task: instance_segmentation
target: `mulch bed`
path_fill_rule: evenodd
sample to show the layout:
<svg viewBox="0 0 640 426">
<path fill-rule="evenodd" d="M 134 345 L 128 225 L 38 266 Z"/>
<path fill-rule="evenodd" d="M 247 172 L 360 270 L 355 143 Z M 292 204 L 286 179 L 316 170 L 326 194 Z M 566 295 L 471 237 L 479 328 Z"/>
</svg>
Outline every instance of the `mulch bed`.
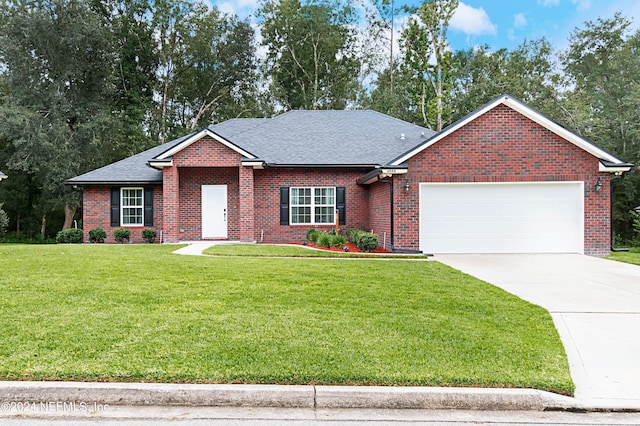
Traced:
<svg viewBox="0 0 640 426">
<path fill-rule="evenodd" d="M 304 246 L 305 245 L 309 247 L 321 250 L 339 252 L 344 252 L 345 250 L 344 248 L 348 248 L 348 252 L 353 253 L 365 253 L 352 243 L 350 242 L 346 242 L 343 248 L 331 247 L 329 248 L 319 246 L 314 243 L 310 242 L 306 242 L 306 244 L 299 242 L 289 242 L 284 244 Z M 389 253 L 393 253 L 389 250 L 381 248 L 383 247 L 378 247 L 378 248 L 369 252 L 370 253 L 378 253 L 382 254 Z"/>
</svg>

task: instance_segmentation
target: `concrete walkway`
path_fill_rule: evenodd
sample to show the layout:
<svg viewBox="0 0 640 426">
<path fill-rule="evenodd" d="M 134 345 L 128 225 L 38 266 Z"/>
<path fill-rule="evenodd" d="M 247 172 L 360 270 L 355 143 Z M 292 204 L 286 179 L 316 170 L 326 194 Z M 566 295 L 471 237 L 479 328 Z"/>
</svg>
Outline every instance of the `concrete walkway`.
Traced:
<svg viewBox="0 0 640 426">
<path fill-rule="evenodd" d="M 500 287 L 521 298 L 543 307 L 550 311 L 567 353 L 573 378 L 576 385 L 576 399 L 585 406 L 607 408 L 627 408 L 640 409 L 640 266 L 636 266 L 593 257 L 567 254 L 563 255 L 436 255 L 434 259 Z"/>
<path fill-rule="evenodd" d="M 179 244 L 188 244 L 188 245 L 173 252 L 176 254 L 187 255 L 193 255 L 202 256 L 204 250 L 214 245 L 229 244 L 245 244 L 237 241 L 229 241 L 225 240 L 223 241 L 184 241 Z M 245 243 L 248 244 L 254 244 L 252 243 Z"/>
</svg>

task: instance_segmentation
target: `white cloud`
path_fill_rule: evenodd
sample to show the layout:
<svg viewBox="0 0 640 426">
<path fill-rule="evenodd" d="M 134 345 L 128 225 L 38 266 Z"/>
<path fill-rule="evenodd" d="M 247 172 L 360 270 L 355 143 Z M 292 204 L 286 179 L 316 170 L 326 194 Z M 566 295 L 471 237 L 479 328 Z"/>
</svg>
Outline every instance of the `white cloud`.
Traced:
<svg viewBox="0 0 640 426">
<path fill-rule="evenodd" d="M 514 21 L 513 26 L 516 28 L 521 28 L 527 26 L 528 22 L 524 14 L 523 13 L 519 13 L 514 16 Z"/>
<path fill-rule="evenodd" d="M 238 0 L 237 3 L 238 8 L 245 8 L 256 9 L 258 6 L 258 1 L 256 0 Z"/>
<path fill-rule="evenodd" d="M 559 6 L 560 0 L 538 0 L 538 4 L 543 6 L 544 7 L 554 7 Z"/>
<path fill-rule="evenodd" d="M 577 4 L 577 10 L 580 11 L 585 11 L 590 9 L 591 7 L 591 1 L 589 0 L 572 0 L 573 4 Z"/>
<path fill-rule="evenodd" d="M 236 9 L 233 3 L 231 2 L 222 2 L 217 4 L 217 7 L 220 12 L 232 15 L 236 13 Z"/>
<path fill-rule="evenodd" d="M 497 32 L 497 28 L 491 21 L 485 10 L 482 8 L 474 8 L 462 2 L 460 2 L 458 7 L 454 13 L 450 22 L 450 27 L 469 35 L 476 35 L 488 34 L 495 35 Z"/>
</svg>

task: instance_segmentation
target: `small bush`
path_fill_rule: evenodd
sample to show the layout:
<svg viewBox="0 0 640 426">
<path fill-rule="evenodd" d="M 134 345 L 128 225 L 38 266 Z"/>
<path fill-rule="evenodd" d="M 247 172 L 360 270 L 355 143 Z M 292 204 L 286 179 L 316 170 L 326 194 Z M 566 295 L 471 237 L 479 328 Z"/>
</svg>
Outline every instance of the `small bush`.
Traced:
<svg viewBox="0 0 640 426">
<path fill-rule="evenodd" d="M 152 229 L 144 229 L 142 232 L 142 238 L 149 243 L 154 243 L 156 236 L 156 231 Z"/>
<path fill-rule="evenodd" d="M 84 235 L 83 230 L 75 228 L 59 231 L 56 236 L 56 243 L 82 243 Z"/>
<path fill-rule="evenodd" d="M 331 236 L 325 233 L 319 233 L 316 244 L 321 247 L 329 248 L 331 245 Z"/>
<path fill-rule="evenodd" d="M 378 235 L 370 233 L 357 229 L 351 229 L 349 233 L 349 238 L 351 242 L 357 246 L 360 250 L 368 252 L 377 248 L 379 243 L 378 240 Z"/>
<path fill-rule="evenodd" d="M 104 243 L 105 238 L 106 240 L 107 235 L 104 229 L 99 227 L 98 227 L 91 229 L 89 232 L 89 241 L 92 243 Z"/>
<path fill-rule="evenodd" d="M 331 235 L 330 238 L 331 242 L 331 246 L 339 248 L 342 248 L 346 242 L 344 237 L 341 235 Z"/>
<path fill-rule="evenodd" d="M 9 223 L 9 219 L 7 214 L 2 208 L 3 205 L 4 204 L 0 203 L 0 236 L 4 236 L 5 233 Z"/>
<path fill-rule="evenodd" d="M 119 228 L 114 231 L 114 237 L 116 242 L 120 242 L 129 241 L 131 233 L 129 229 L 121 228 Z"/>
<path fill-rule="evenodd" d="M 351 229 L 350 229 L 348 233 L 349 241 L 356 245 L 357 246 L 359 240 L 362 235 L 366 232 L 359 229 L 353 228 Z"/>
<path fill-rule="evenodd" d="M 314 243 L 317 243 L 317 240 L 320 234 L 320 233 L 317 229 L 313 228 L 309 228 L 306 234 L 306 236 L 307 240 Z"/>
<path fill-rule="evenodd" d="M 360 250 L 368 252 L 375 249 L 379 247 L 378 235 L 370 233 L 366 233 L 360 237 L 359 242 L 357 246 Z"/>
</svg>

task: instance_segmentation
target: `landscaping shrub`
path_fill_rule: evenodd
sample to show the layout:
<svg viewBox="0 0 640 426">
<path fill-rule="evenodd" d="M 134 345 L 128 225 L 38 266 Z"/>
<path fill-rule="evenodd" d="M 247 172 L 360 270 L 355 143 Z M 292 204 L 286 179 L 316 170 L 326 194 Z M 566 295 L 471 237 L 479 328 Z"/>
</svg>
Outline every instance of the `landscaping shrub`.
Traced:
<svg viewBox="0 0 640 426">
<path fill-rule="evenodd" d="M 130 239 L 130 234 L 131 234 L 129 229 L 121 228 L 119 228 L 114 231 L 114 237 L 116 242 L 122 242 L 127 241 L 127 243 Z"/>
<path fill-rule="evenodd" d="M 103 228 L 97 227 L 92 229 L 89 232 L 89 241 L 92 243 L 104 243 L 104 241 L 107 236 L 106 232 Z"/>
<path fill-rule="evenodd" d="M 319 233 L 316 244 L 321 247 L 329 248 L 331 245 L 331 238 L 328 234 L 324 233 Z"/>
<path fill-rule="evenodd" d="M 156 236 L 156 231 L 152 229 L 145 229 L 142 231 L 142 235 L 143 239 L 149 243 L 154 243 Z"/>
<path fill-rule="evenodd" d="M 379 245 L 378 236 L 375 234 L 369 233 L 365 233 L 361 236 L 357 245 L 358 248 L 363 251 L 369 251 L 377 249 Z"/>
<path fill-rule="evenodd" d="M 321 233 L 317 229 L 313 228 L 309 228 L 306 234 L 306 236 L 307 240 L 314 243 L 317 243 L 318 238 Z"/>
<path fill-rule="evenodd" d="M 82 243 L 84 235 L 83 230 L 75 228 L 59 231 L 56 236 L 56 243 Z"/>
<path fill-rule="evenodd" d="M 368 252 L 377 248 L 379 244 L 378 239 L 378 235 L 357 229 L 351 229 L 349 232 L 349 238 L 351 242 L 357 246 L 360 250 Z"/>
<path fill-rule="evenodd" d="M 1 202 L 0 205 L 0 236 L 3 236 L 5 233 L 9 223 L 9 219 L 7 214 L 6 213 L 2 208 L 3 204 Z"/>
<path fill-rule="evenodd" d="M 366 232 L 356 228 L 351 228 L 348 233 L 349 241 L 356 245 L 357 247 L 360 237 Z"/>
<path fill-rule="evenodd" d="M 339 248 L 342 248 L 346 242 L 344 237 L 341 235 L 331 235 L 330 238 L 330 242 L 331 246 Z"/>
</svg>

